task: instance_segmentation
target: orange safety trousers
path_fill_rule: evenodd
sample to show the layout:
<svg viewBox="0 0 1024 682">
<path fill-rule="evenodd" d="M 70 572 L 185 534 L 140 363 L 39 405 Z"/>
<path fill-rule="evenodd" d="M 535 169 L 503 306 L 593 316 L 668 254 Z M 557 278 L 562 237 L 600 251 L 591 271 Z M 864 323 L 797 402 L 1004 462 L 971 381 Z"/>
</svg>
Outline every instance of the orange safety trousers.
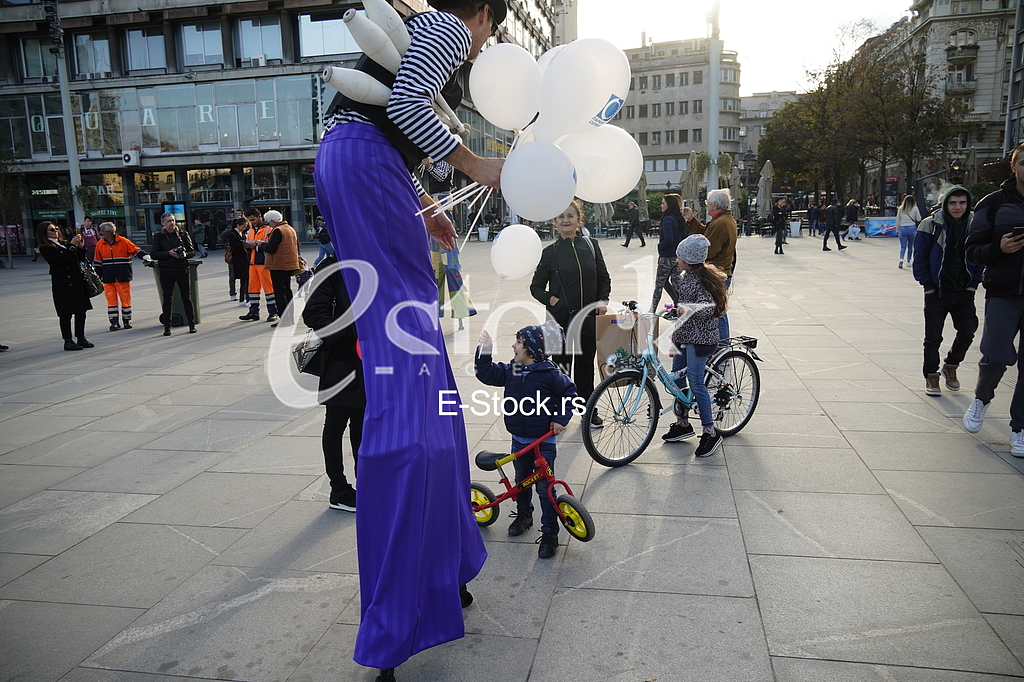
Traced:
<svg viewBox="0 0 1024 682">
<path fill-rule="evenodd" d="M 119 316 L 118 305 L 120 299 L 120 317 L 125 321 L 129 323 L 132 317 L 131 304 L 131 282 L 114 282 L 104 284 L 104 292 L 107 303 L 107 308 L 108 318 L 112 324 L 118 323 Z"/>
<path fill-rule="evenodd" d="M 259 314 L 260 306 L 260 290 L 265 294 L 268 314 L 273 315 L 278 314 L 270 271 L 265 269 L 265 265 L 250 264 L 248 285 L 249 309 L 250 314 Z"/>
</svg>

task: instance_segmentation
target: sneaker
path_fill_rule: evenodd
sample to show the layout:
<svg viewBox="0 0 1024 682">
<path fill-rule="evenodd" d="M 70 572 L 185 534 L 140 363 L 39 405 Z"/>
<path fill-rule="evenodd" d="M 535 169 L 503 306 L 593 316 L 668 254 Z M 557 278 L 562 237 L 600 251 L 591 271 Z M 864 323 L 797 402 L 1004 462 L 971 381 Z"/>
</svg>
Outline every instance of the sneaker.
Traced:
<svg viewBox="0 0 1024 682">
<path fill-rule="evenodd" d="M 945 380 L 945 385 L 948 390 L 953 391 L 960 391 L 960 383 L 957 377 L 956 372 L 958 365 L 944 363 L 941 369 L 941 373 Z"/>
<path fill-rule="evenodd" d="M 80 337 L 77 340 L 77 344 L 82 348 L 92 348 L 96 346 L 84 338 Z"/>
<path fill-rule="evenodd" d="M 171 331 L 170 327 L 165 327 L 163 334 L 163 336 L 171 336 Z"/>
<path fill-rule="evenodd" d="M 9 346 L 4 345 L 0 344 L 0 352 L 3 352 L 9 350 Z"/>
<path fill-rule="evenodd" d="M 64 349 L 66 351 L 75 351 L 82 350 L 82 347 L 70 339 L 65 340 Z"/>
<path fill-rule="evenodd" d="M 903 269 L 904 267 L 904 260 L 900 259 L 898 263 L 898 268 Z"/>
<path fill-rule="evenodd" d="M 715 434 L 707 434 L 705 433 L 701 435 L 700 442 L 694 453 L 696 457 L 707 457 L 714 453 L 722 443 L 723 439 L 722 435 L 716 432 Z"/>
<path fill-rule="evenodd" d="M 332 490 L 330 497 L 329 508 L 338 510 L 342 510 L 352 512 L 356 512 L 356 490 L 350 486 L 336 490 Z"/>
<path fill-rule="evenodd" d="M 559 544 L 557 538 L 557 534 L 551 533 L 542 533 L 541 537 L 536 541 L 539 545 L 538 552 L 538 558 L 546 559 L 555 556 L 555 551 Z"/>
<path fill-rule="evenodd" d="M 230 301 L 235 301 L 236 299 L 236 295 L 234 294 L 230 294 Z"/>
<path fill-rule="evenodd" d="M 841 245 L 838 247 L 840 251 L 841 250 L 845 249 L 848 247 L 845 245 Z"/>
<path fill-rule="evenodd" d="M 1020 458 L 1024 458 L 1024 431 L 1011 432 L 1010 445 L 1011 443 L 1011 454 L 1015 457 Z"/>
<path fill-rule="evenodd" d="M 831 251 L 832 249 L 828 247 L 823 247 L 822 251 Z"/>
<path fill-rule="evenodd" d="M 242 321 L 259 321 L 261 317 L 257 314 L 249 313 L 238 318 Z"/>
<path fill-rule="evenodd" d="M 280 319 L 278 315 L 273 315 L 273 314 L 268 316 L 267 321 L 273 324 L 270 326 L 276 326 L 276 323 L 280 321 L 278 320 Z"/>
<path fill-rule="evenodd" d="M 592 414 L 590 425 L 594 428 L 602 428 L 604 423 L 602 418 L 598 414 L 596 410 Z"/>
<path fill-rule="evenodd" d="M 930 373 L 926 375 L 926 381 L 925 394 L 929 396 L 937 396 L 941 395 L 939 383 L 940 373 Z"/>
<path fill-rule="evenodd" d="M 195 325 L 193 324 L 189 326 L 188 333 L 193 333 L 191 334 L 197 333 L 197 329 Z"/>
<path fill-rule="evenodd" d="M 663 434 L 662 439 L 667 442 L 676 442 L 686 440 L 692 438 L 696 435 L 692 425 L 688 423 L 681 425 L 677 423 L 673 423 L 665 434 Z"/>
<path fill-rule="evenodd" d="M 522 514 L 516 514 L 515 519 L 510 525 L 508 529 L 508 535 L 513 536 L 519 536 L 532 527 L 533 523 L 532 515 Z"/>
<path fill-rule="evenodd" d="M 971 433 L 976 433 L 980 431 L 986 412 L 990 404 L 983 403 L 980 399 L 974 398 L 963 418 L 963 426 L 965 430 Z"/>
</svg>

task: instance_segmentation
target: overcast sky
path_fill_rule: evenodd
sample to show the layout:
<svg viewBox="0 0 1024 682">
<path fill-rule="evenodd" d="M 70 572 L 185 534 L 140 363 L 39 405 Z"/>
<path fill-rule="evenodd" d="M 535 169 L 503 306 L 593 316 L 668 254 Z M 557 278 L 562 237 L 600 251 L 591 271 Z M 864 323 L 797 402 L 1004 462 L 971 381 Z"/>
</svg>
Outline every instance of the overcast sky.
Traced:
<svg viewBox="0 0 1024 682">
<path fill-rule="evenodd" d="M 907 14 L 910 0 L 782 0 L 775 2 L 764 0 L 721 0 L 721 35 L 724 49 L 737 52 L 741 67 L 741 95 L 770 91 L 805 90 L 807 86 L 806 71 L 810 68 L 819 68 L 833 61 L 836 49 L 842 49 L 842 28 L 861 19 L 868 19 L 884 29 Z M 578 36 L 604 38 L 624 49 L 641 47 L 641 32 L 657 42 L 708 36 L 706 15 L 712 4 L 712 0 L 635 0 L 631 2 L 604 0 L 572 0 L 579 3 Z M 853 46 L 847 37 L 846 57 Z"/>
</svg>

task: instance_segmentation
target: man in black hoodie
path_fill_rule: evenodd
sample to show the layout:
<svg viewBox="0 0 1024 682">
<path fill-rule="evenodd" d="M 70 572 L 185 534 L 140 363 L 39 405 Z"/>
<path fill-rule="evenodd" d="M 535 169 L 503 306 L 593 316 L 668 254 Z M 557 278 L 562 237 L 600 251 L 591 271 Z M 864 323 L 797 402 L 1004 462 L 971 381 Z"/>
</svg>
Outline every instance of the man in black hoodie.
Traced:
<svg viewBox="0 0 1024 682">
<path fill-rule="evenodd" d="M 980 430 L 995 389 L 1008 366 L 1017 363 L 1018 375 L 1010 406 L 1011 455 L 1024 459 L 1024 382 L 1020 379 L 1024 370 L 1024 343 L 1014 349 L 1014 339 L 1024 332 L 1024 219 L 1024 145 L 1019 145 L 1012 153 L 1010 166 L 1015 176 L 1003 182 L 999 190 L 985 197 L 979 204 L 966 241 L 967 256 L 970 261 L 984 266 L 983 280 L 986 292 L 985 325 L 980 349 L 982 354 L 974 399 L 963 419 L 964 428 L 973 434 Z"/>
<path fill-rule="evenodd" d="M 939 353 L 946 316 L 951 317 L 956 335 L 941 367 L 941 374 L 948 390 L 958 391 L 960 387 L 956 372 L 972 342 L 979 323 L 975 303 L 975 294 L 981 278 L 981 268 L 967 261 L 964 243 L 970 222 L 971 194 L 963 187 L 955 185 L 945 190 L 940 199 L 940 208 L 920 222 L 915 239 L 913 274 L 924 290 L 924 306 L 925 328 L 923 373 L 926 380 L 925 395 L 940 396 L 940 378 Z"/>
</svg>

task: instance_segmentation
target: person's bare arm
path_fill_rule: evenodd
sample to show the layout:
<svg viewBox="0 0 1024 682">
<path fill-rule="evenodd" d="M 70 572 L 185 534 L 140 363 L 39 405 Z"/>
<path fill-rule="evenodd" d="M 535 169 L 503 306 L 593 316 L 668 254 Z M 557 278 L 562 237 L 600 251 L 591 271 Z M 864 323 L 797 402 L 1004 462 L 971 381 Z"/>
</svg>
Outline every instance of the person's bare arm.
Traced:
<svg viewBox="0 0 1024 682">
<path fill-rule="evenodd" d="M 456 168 L 462 171 L 475 181 L 483 185 L 496 189 L 500 189 L 500 174 L 504 162 L 504 158 L 486 158 L 477 156 L 462 143 L 443 159 Z"/>
</svg>

